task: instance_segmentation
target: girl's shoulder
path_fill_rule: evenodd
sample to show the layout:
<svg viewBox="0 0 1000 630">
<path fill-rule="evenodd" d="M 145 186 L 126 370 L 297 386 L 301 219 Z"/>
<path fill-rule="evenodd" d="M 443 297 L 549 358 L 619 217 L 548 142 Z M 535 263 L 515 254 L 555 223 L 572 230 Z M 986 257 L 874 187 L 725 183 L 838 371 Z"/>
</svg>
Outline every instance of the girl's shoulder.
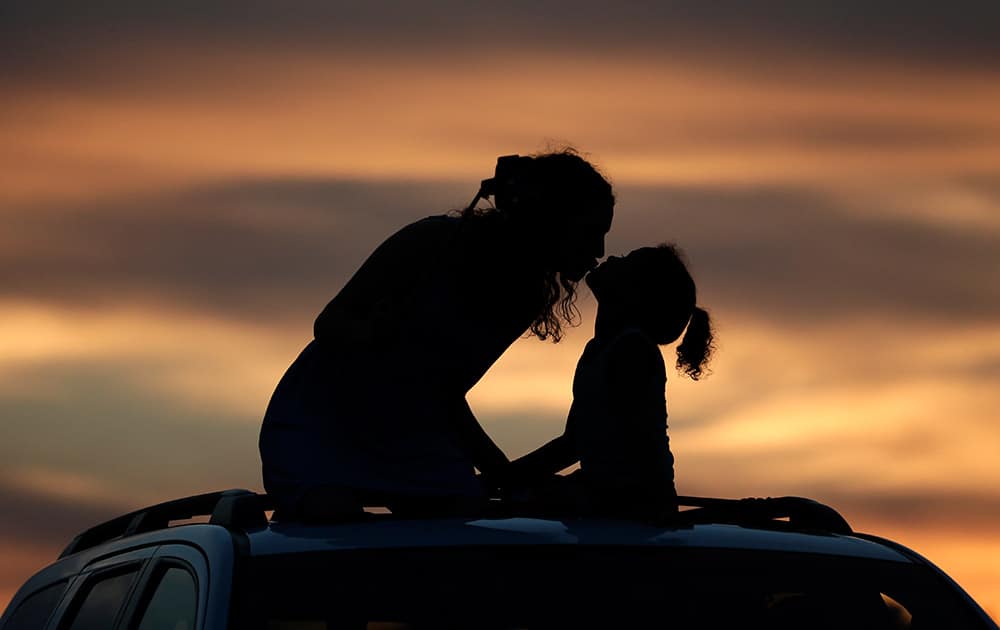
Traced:
<svg viewBox="0 0 1000 630">
<path fill-rule="evenodd" d="M 448 215 L 434 215 L 417 220 L 402 227 L 383 241 L 369 257 L 368 262 L 388 260 L 394 262 L 397 270 L 408 267 L 412 270 L 434 264 L 446 257 L 460 238 L 460 218 Z"/>
<path fill-rule="evenodd" d="M 445 214 L 425 217 L 404 227 L 398 234 L 419 239 L 436 247 L 454 248 L 458 252 L 468 255 L 491 250 L 496 246 L 504 243 L 502 224 L 493 217 L 487 216 L 464 217 L 452 214 Z"/>
</svg>

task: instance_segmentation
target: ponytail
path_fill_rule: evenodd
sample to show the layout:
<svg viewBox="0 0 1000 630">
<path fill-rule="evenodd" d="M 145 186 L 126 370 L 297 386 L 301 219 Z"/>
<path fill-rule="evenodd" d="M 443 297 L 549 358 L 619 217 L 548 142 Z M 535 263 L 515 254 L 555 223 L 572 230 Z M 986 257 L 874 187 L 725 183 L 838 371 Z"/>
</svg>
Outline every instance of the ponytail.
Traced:
<svg viewBox="0 0 1000 630">
<path fill-rule="evenodd" d="M 705 310 L 695 306 L 686 329 L 682 342 L 677 348 L 677 369 L 687 375 L 693 380 L 698 380 L 705 372 L 705 368 L 711 357 L 715 348 L 714 343 L 714 337 L 709 316 Z"/>
</svg>

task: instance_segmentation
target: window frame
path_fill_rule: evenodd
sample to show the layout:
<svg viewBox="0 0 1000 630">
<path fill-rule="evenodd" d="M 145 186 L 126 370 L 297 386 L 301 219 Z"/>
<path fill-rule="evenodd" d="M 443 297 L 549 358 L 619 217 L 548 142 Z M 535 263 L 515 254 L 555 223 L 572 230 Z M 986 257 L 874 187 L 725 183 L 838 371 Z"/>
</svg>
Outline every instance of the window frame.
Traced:
<svg viewBox="0 0 1000 630">
<path fill-rule="evenodd" d="M 194 547 L 182 544 L 170 544 L 159 547 L 150 561 L 149 565 L 130 595 L 130 599 L 115 626 L 115 630 L 133 630 L 139 626 L 146 608 L 156 591 L 160 578 L 168 568 L 179 568 L 185 570 L 194 580 L 196 592 L 196 606 L 193 630 L 200 629 L 204 624 L 208 602 L 208 566 L 203 555 Z"/>
<path fill-rule="evenodd" d="M 73 580 L 46 626 L 47 630 L 68 630 L 80 609 L 92 585 L 115 574 L 126 573 L 137 567 L 136 576 L 129 588 L 112 624 L 111 629 L 118 628 L 138 588 L 142 583 L 150 568 L 150 561 L 158 547 L 152 546 L 129 551 L 101 558 L 87 565 Z"/>
</svg>

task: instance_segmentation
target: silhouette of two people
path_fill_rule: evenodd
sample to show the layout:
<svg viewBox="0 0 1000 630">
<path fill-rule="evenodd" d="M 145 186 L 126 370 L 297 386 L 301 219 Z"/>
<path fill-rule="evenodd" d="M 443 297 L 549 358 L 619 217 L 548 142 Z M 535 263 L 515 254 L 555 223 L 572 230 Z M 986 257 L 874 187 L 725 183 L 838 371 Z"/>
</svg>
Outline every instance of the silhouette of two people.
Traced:
<svg viewBox="0 0 1000 630">
<path fill-rule="evenodd" d="M 655 521 L 668 520 L 676 510 L 677 496 L 674 483 L 673 458 L 667 437 L 666 370 L 659 346 L 683 339 L 677 350 L 677 368 L 696 380 L 702 375 L 712 350 L 713 337 L 707 312 L 696 306 L 696 289 L 677 248 L 669 245 L 637 249 L 623 258 L 611 256 L 585 278 L 598 302 L 594 337 L 588 342 L 577 366 L 573 383 L 573 400 L 563 435 L 512 463 L 507 476 L 513 486 L 527 487 L 533 501 L 556 511 L 635 518 Z M 567 477 L 552 477 L 555 473 L 579 462 L 580 470 Z"/>
<path fill-rule="evenodd" d="M 573 315 L 577 284 L 604 255 L 604 239 L 611 226 L 615 199 L 610 184 L 592 165 L 571 150 L 529 157 L 509 156 L 499 159 L 495 177 L 484 181 L 479 194 L 464 212 L 426 218 L 404 227 L 380 245 L 315 320 L 314 337 L 282 377 L 267 408 L 259 437 L 264 484 L 284 518 L 333 519 L 359 512 L 363 504 L 383 504 L 402 514 L 472 513 L 499 489 L 544 488 L 568 459 L 579 458 L 587 492 L 598 509 L 613 511 L 636 495 L 649 503 L 671 503 L 673 494 L 672 467 L 666 440 L 663 363 L 655 344 L 682 330 L 693 312 L 693 283 L 688 307 L 667 308 L 675 285 L 655 282 L 661 257 L 636 252 L 623 259 L 613 258 L 592 272 L 588 282 L 601 303 L 596 334 L 578 366 L 575 398 L 565 435 L 512 465 L 480 425 L 464 397 L 506 349 L 527 330 L 537 338 L 558 341 Z M 604 434 L 614 435 L 614 450 L 600 450 Z M 493 196 L 494 208 L 476 208 L 481 196 Z M 659 322 L 656 308 L 672 317 L 669 327 Z M 660 298 L 648 300 L 640 296 L 659 292 Z M 625 400 L 635 388 L 641 398 Z M 639 280 L 635 293 L 626 287 Z"/>
</svg>

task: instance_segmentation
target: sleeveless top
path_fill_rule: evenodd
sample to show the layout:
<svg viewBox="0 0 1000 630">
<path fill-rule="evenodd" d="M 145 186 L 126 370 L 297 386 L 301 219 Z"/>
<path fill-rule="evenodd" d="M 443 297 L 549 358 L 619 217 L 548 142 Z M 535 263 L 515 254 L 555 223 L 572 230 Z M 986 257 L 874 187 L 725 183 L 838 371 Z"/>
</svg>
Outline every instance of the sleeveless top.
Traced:
<svg viewBox="0 0 1000 630">
<path fill-rule="evenodd" d="M 534 319 L 536 287 L 505 275 L 489 245 L 497 240 L 481 231 L 489 225 L 474 225 L 456 216 L 429 217 L 403 228 L 379 246 L 317 320 L 316 339 L 309 343 L 279 382 L 265 414 L 260 437 L 264 484 L 269 493 L 292 497 L 315 485 L 339 485 L 358 489 L 419 496 L 482 496 L 483 490 L 474 473 L 472 461 L 452 436 L 451 419 L 464 408 L 466 393 Z M 388 330 L 388 342 L 358 346 L 336 338 L 336 312 L 330 308 L 340 300 L 363 317 L 369 312 Z"/>
</svg>

